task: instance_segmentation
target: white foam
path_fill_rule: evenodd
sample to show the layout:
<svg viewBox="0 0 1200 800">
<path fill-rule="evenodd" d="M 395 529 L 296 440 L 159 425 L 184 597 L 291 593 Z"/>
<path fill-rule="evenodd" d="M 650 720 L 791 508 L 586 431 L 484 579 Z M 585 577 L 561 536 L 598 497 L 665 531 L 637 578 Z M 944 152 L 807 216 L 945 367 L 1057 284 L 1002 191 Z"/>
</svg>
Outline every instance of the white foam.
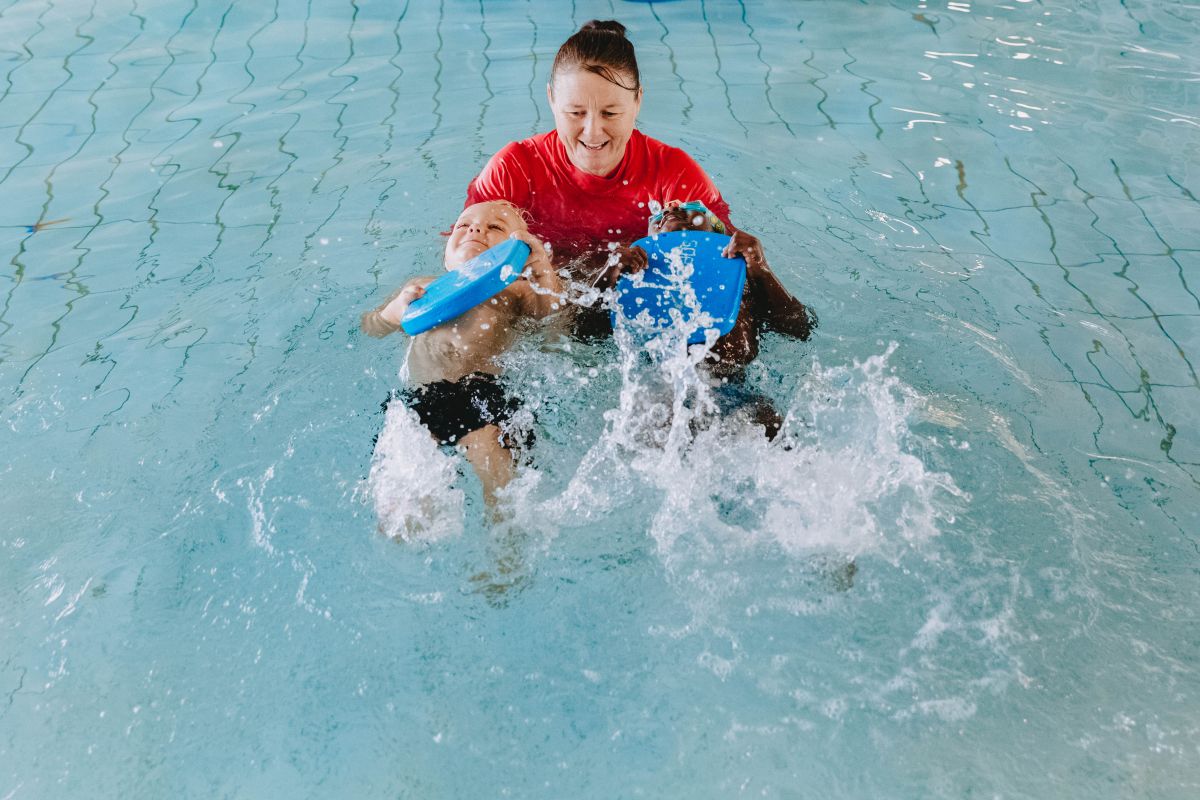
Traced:
<svg viewBox="0 0 1200 800">
<path fill-rule="evenodd" d="M 618 408 L 606 414 L 608 428 L 580 465 L 565 498 L 571 507 L 624 503 L 654 492 L 650 533 L 667 562 L 727 557 L 731 552 L 768 545 L 800 557 L 828 551 L 849 558 L 870 551 L 894 560 L 906 548 L 937 535 L 942 525 L 953 521 L 955 510 L 969 499 L 947 475 L 929 469 L 915 453 L 921 443 L 907 423 L 923 404 L 919 395 L 885 368 L 896 346 L 861 363 L 824 368 L 817 362 L 792 397 L 776 405 L 786 416 L 784 433 L 773 443 L 743 414 L 719 414 L 714 390 L 699 367 L 706 348 L 685 346 L 686 330 L 675 338 L 661 337 L 647 349 L 654 358 L 648 363 L 628 337 L 618 331 L 623 379 Z M 625 488 L 631 483 L 640 487 L 632 497 Z"/>
<path fill-rule="evenodd" d="M 388 536 L 407 541 L 434 541 L 461 533 L 463 526 L 464 493 L 456 487 L 457 465 L 454 458 L 440 451 L 437 444 L 420 422 L 415 413 L 398 402 L 389 404 L 383 429 L 376 445 L 368 480 L 380 531 Z"/>
</svg>

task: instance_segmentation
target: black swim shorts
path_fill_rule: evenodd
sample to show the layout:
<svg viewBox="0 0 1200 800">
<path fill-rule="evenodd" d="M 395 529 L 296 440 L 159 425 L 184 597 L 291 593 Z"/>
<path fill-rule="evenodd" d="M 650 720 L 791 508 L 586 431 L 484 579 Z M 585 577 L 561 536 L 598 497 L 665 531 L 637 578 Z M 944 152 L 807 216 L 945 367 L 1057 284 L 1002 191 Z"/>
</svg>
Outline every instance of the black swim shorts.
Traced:
<svg viewBox="0 0 1200 800">
<path fill-rule="evenodd" d="M 495 375 L 482 372 L 473 372 L 455 381 L 438 381 L 398 392 L 394 397 L 399 397 L 404 404 L 416 412 L 420 420 L 430 431 L 440 444 L 453 444 L 467 434 L 491 424 L 499 425 L 510 419 L 520 406 L 519 401 L 509 396 Z"/>
</svg>

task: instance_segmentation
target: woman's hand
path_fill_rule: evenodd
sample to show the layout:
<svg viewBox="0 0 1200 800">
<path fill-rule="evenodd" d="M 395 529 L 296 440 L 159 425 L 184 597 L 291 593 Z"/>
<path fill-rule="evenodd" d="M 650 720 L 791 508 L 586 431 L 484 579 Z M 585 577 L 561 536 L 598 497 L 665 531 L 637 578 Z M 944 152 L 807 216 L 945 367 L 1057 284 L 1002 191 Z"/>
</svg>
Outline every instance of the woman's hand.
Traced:
<svg viewBox="0 0 1200 800">
<path fill-rule="evenodd" d="M 730 241 L 722 251 L 722 255 L 727 258 L 733 258 L 737 256 L 744 258 L 749 269 L 756 270 L 765 265 L 762 247 L 760 241 L 754 236 L 741 230 L 735 230 Z"/>
<path fill-rule="evenodd" d="M 597 290 L 605 291 L 613 287 L 622 275 L 636 273 L 645 270 L 648 265 L 648 256 L 642 248 L 610 243 L 608 250 L 600 250 L 596 255 L 596 261 L 602 259 L 603 263 L 596 269 L 593 285 Z"/>
</svg>

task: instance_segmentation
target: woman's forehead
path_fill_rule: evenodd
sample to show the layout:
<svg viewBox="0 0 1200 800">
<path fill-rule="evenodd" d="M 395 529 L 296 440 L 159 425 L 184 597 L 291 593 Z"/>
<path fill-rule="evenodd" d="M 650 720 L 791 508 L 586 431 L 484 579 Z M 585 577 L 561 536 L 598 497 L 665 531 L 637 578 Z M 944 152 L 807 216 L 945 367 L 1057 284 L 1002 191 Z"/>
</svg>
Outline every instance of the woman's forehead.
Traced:
<svg viewBox="0 0 1200 800">
<path fill-rule="evenodd" d="M 578 68 L 563 71 L 554 77 L 553 88 L 555 93 L 562 96 L 562 100 L 574 104 L 596 104 L 604 106 L 625 105 L 634 102 L 637 95 L 635 91 L 618 85 L 592 72 Z"/>
</svg>

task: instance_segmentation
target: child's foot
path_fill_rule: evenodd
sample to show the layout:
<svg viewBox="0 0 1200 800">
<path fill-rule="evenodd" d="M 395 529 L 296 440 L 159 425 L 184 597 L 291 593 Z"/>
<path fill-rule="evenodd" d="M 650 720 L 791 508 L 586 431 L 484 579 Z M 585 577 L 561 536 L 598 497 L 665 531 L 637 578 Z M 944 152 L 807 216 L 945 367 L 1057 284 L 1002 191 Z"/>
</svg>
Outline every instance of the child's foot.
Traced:
<svg viewBox="0 0 1200 800">
<path fill-rule="evenodd" d="M 470 577 L 470 581 L 477 586 L 473 592 L 483 595 L 488 604 L 495 608 L 505 608 L 509 601 L 532 583 L 532 577 L 521 562 L 511 555 L 501 557 L 496 560 L 495 569 L 491 571 L 482 571 Z"/>
<path fill-rule="evenodd" d="M 834 567 L 828 574 L 835 590 L 842 592 L 848 591 L 854 587 L 854 578 L 857 572 L 856 562 L 852 560 L 844 564 Z"/>
<path fill-rule="evenodd" d="M 532 584 L 532 577 L 527 574 L 494 574 L 488 571 L 484 571 L 471 576 L 470 581 L 476 586 L 473 592 L 482 595 L 487 603 L 494 608 L 505 608 L 512 598 L 518 595 Z"/>
<path fill-rule="evenodd" d="M 769 401 L 764 399 L 754 404 L 749 410 L 752 422 L 763 428 L 766 438 L 770 441 L 774 441 L 779 434 L 783 426 L 784 420 Z"/>
</svg>

